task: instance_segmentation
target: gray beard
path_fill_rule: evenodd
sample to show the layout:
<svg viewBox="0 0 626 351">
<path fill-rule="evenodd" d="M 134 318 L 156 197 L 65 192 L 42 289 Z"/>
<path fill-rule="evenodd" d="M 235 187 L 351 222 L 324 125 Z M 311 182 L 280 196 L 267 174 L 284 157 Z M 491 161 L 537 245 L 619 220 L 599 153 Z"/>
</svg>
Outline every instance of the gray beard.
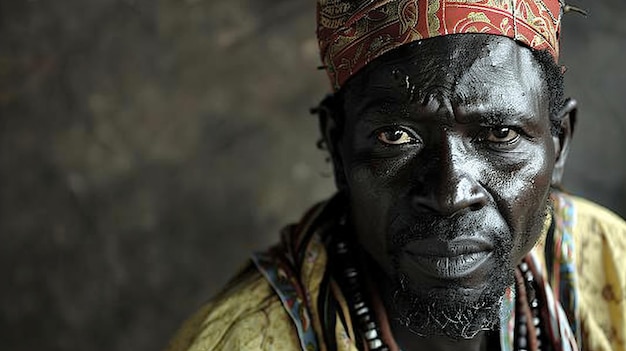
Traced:
<svg viewBox="0 0 626 351">
<path fill-rule="evenodd" d="M 401 277 L 400 281 L 392 296 L 394 315 L 395 322 L 405 327 L 417 335 L 422 336 L 444 336 L 455 340 L 472 338 L 482 330 L 498 330 L 500 319 L 501 307 L 506 288 L 512 285 L 514 281 L 514 273 L 512 269 L 503 269 L 504 272 L 494 272 L 493 278 L 480 293 L 474 292 L 470 294 L 458 288 L 435 288 L 416 291 L 408 288 L 406 282 L 406 277 Z"/>
</svg>

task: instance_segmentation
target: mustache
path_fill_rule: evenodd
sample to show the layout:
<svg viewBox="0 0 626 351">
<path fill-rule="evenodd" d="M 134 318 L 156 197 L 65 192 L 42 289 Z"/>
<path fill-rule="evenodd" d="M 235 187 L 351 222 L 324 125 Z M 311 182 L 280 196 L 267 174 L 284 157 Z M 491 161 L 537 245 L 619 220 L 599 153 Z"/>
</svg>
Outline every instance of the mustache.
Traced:
<svg viewBox="0 0 626 351">
<path fill-rule="evenodd" d="M 453 216 L 447 217 L 431 215 L 432 216 L 407 216 L 401 214 L 394 218 L 390 226 L 391 232 L 389 239 L 390 248 L 394 251 L 398 250 L 405 246 L 412 241 L 428 239 L 438 239 L 442 241 L 450 241 L 459 237 L 478 237 L 485 238 L 490 241 L 498 241 L 504 238 L 510 238 L 510 231 L 508 225 L 501 217 L 485 211 L 478 211 L 474 212 L 468 212 Z"/>
</svg>

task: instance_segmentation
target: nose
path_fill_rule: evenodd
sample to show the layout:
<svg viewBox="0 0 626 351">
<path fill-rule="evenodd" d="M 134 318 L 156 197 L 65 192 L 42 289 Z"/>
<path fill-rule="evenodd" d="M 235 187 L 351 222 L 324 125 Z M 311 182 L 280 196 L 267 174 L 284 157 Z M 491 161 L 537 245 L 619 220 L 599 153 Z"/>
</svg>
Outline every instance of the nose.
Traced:
<svg viewBox="0 0 626 351">
<path fill-rule="evenodd" d="M 439 157 L 432 157 L 425 167 L 416 170 L 418 180 L 412 197 L 412 201 L 415 209 L 420 212 L 430 212 L 445 216 L 452 216 L 464 210 L 476 211 L 481 209 L 487 205 L 489 200 L 489 194 L 483 185 L 478 180 L 480 172 L 480 162 L 476 161 L 460 142 L 449 140 L 435 154 Z"/>
</svg>

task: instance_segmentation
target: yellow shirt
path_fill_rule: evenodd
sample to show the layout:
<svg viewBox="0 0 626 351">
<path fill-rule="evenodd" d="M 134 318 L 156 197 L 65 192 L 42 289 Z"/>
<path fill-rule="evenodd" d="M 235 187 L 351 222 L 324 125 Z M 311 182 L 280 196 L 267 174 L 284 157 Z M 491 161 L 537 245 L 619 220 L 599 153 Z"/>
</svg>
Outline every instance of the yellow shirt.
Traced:
<svg viewBox="0 0 626 351">
<path fill-rule="evenodd" d="M 594 351 L 601 350 L 626 351 L 626 224 L 623 220 L 611 212 L 597 205 L 583 199 L 572 197 L 576 211 L 575 223 L 573 230 L 575 245 L 576 269 L 578 274 L 579 310 L 582 326 L 582 344 L 583 350 Z"/>
</svg>

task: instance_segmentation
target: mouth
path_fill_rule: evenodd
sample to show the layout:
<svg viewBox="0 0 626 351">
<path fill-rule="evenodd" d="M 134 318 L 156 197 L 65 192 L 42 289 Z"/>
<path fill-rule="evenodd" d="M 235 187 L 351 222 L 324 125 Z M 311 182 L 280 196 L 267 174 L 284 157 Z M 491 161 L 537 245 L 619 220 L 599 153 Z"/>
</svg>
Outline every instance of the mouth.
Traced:
<svg viewBox="0 0 626 351">
<path fill-rule="evenodd" d="M 405 247 L 403 251 L 411 263 L 409 265 L 411 270 L 416 270 L 423 275 L 439 280 L 457 280 L 471 277 L 486 271 L 493 253 L 493 247 L 491 243 L 482 239 L 471 238 L 469 239 L 458 239 L 448 242 L 437 240 L 421 240 L 412 242 Z"/>
</svg>

